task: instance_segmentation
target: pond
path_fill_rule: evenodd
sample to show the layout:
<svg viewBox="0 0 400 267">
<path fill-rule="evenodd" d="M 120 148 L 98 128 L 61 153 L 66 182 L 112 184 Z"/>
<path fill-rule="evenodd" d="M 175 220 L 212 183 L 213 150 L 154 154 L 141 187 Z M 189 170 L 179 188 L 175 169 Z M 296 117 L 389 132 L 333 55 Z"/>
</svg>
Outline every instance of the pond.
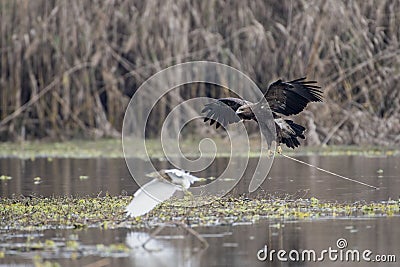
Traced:
<svg viewBox="0 0 400 267">
<path fill-rule="evenodd" d="M 108 230 L 92 228 L 79 230 L 12 231 L 1 230 L 2 240 L 7 240 L 0 247 L 6 253 L 0 259 L 0 264 L 31 264 L 38 254 L 42 259 L 70 266 L 82 266 L 92 264 L 96 266 L 173 266 L 207 266 L 271 266 L 316 265 L 307 261 L 299 263 L 280 262 L 274 253 L 272 264 L 268 259 L 261 261 L 266 252 L 281 249 L 296 255 L 294 251 L 315 250 L 317 257 L 321 251 L 330 247 L 344 253 L 349 249 L 361 251 L 371 250 L 370 259 L 379 254 L 385 256 L 396 255 L 399 261 L 400 235 L 399 225 L 400 217 L 361 217 L 317 219 L 295 221 L 265 219 L 253 224 L 242 223 L 231 225 L 193 228 L 209 242 L 209 247 L 205 249 L 196 237 L 187 233 L 182 227 L 171 226 L 164 229 L 147 244 L 148 251 L 141 246 L 155 229 L 146 229 L 134 230 L 124 228 Z M 367 187 L 341 179 L 285 158 L 276 158 L 268 177 L 257 191 L 250 195 L 266 194 L 279 197 L 304 198 L 314 197 L 321 200 L 342 202 L 399 200 L 400 191 L 399 157 L 329 156 L 297 156 L 301 160 L 348 177 L 379 187 L 381 190 L 373 190 Z M 1 180 L 0 185 L 1 197 L 9 197 L 21 195 L 52 196 L 95 196 L 107 193 L 112 195 L 133 194 L 137 188 L 127 169 L 124 159 L 112 159 L 100 158 L 90 159 L 38 158 L 34 160 L 24 160 L 13 158 L 1 158 L 0 163 L 0 175 L 12 176 L 12 180 Z M 28 238 L 37 242 L 47 242 L 79 244 L 80 248 L 79 253 L 73 250 L 61 249 L 49 252 L 32 250 L 23 252 L 14 248 L 26 244 Z M 195 174 L 201 177 L 218 176 L 224 169 L 228 162 L 228 158 L 217 158 L 207 170 Z M 323 266 L 363 266 L 366 262 L 346 262 L 329 260 L 327 253 Z M 245 175 L 232 193 L 239 195 L 247 192 L 250 172 L 246 171 Z M 150 169 L 150 163 L 139 159 L 134 159 L 135 167 L 145 172 Z M 158 168 L 171 168 L 166 161 L 155 160 L 151 162 Z M 338 239 L 347 242 L 347 247 L 338 250 L 337 243 Z M 109 246 L 123 243 L 128 249 L 120 249 Z M 257 164 L 256 160 L 250 159 L 248 170 Z"/>
</svg>

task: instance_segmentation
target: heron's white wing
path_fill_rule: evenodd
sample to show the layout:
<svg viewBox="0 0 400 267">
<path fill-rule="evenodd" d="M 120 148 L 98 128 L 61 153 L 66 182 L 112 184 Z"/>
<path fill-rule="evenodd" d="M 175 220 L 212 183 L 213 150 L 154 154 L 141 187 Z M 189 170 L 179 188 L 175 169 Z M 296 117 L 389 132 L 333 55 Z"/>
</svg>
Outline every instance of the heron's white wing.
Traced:
<svg viewBox="0 0 400 267">
<path fill-rule="evenodd" d="M 158 179 L 155 179 L 144 185 L 134 194 L 134 198 L 130 203 L 125 209 L 128 216 L 135 217 L 143 215 L 150 211 L 160 203 L 170 198 L 174 193 L 177 189 L 177 186 L 166 182 L 163 182 Z"/>
</svg>

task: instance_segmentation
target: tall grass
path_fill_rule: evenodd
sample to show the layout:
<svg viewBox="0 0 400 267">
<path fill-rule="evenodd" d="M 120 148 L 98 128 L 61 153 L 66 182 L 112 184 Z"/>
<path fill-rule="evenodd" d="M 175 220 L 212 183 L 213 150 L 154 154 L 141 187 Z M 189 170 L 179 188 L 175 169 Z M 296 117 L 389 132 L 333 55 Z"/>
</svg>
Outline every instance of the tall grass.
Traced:
<svg viewBox="0 0 400 267">
<path fill-rule="evenodd" d="M 326 103 L 313 105 L 298 119 L 308 126 L 308 144 L 400 144 L 400 89 L 398 85 L 400 77 L 400 2 L 395 0 L 373 0 L 335 1 L 331 0 L 291 1 L 263 0 L 227 1 L 150 0 L 144 1 L 116 0 L 112 1 L 2 0 L 0 7 L 0 140 L 16 140 L 20 139 L 118 136 L 127 102 L 141 83 L 158 71 L 177 63 L 193 60 L 211 60 L 228 64 L 243 71 L 264 87 L 278 77 L 289 79 L 305 75 L 318 80 L 325 90 Z M 217 97 L 227 94 L 222 90 L 208 93 L 206 88 L 195 87 L 188 93 L 181 93 L 182 98 L 197 96 L 199 92 Z M 173 101 L 164 101 L 157 106 L 158 114 L 166 114 Z M 160 120 L 149 121 L 152 134 L 158 134 Z"/>
</svg>

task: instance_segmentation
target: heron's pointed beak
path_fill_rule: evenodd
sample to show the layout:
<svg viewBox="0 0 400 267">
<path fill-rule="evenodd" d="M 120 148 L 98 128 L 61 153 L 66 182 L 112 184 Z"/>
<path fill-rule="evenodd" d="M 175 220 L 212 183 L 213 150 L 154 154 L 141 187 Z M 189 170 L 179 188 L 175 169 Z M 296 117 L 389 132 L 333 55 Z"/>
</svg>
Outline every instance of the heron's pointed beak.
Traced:
<svg viewBox="0 0 400 267">
<path fill-rule="evenodd" d="M 152 172 L 145 175 L 148 177 L 153 178 L 157 178 L 159 175 L 159 173 L 157 172 Z"/>
</svg>

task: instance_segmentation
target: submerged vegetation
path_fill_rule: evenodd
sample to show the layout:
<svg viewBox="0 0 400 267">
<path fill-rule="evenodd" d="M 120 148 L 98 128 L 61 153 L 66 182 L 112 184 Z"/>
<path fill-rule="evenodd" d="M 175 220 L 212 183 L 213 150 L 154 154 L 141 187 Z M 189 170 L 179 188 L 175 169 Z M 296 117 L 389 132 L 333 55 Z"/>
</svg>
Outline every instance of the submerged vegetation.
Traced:
<svg viewBox="0 0 400 267">
<path fill-rule="evenodd" d="M 68 197 L 54 197 L 46 198 L 26 197 L 4 198 L 0 199 L 0 230 L 25 230 L 32 231 L 48 229 L 77 229 L 89 227 L 94 227 L 106 229 L 121 228 L 137 228 L 152 227 L 167 223 L 182 222 L 190 226 L 203 226 L 232 225 L 246 223 L 255 223 L 262 219 L 279 220 L 295 220 L 329 218 L 351 218 L 363 216 L 373 217 L 380 216 L 400 216 L 400 200 L 392 200 L 368 203 L 364 202 L 345 203 L 321 201 L 315 198 L 305 199 L 276 198 L 272 197 L 257 197 L 252 199 L 244 197 L 233 198 L 228 196 L 220 198 L 210 197 L 201 197 L 194 200 L 187 197 L 183 199 L 174 198 L 165 202 L 149 213 L 141 217 L 127 218 L 124 209 L 132 197 L 122 196 L 106 196 L 104 197 L 86 197 L 82 198 Z M 188 208 L 188 204 L 199 204 L 204 202 L 211 203 Z"/>
<path fill-rule="evenodd" d="M 65 139 L 73 137 L 120 137 L 122 120 L 129 99 L 147 78 L 166 67 L 179 63 L 196 60 L 206 60 L 225 63 L 242 71 L 263 87 L 278 77 L 289 79 L 305 75 L 317 80 L 324 89 L 325 103 L 312 105 L 299 119 L 309 128 L 306 144 L 367 145 L 387 145 L 400 144 L 399 134 L 400 90 L 398 90 L 400 61 L 399 44 L 400 2 L 394 0 L 372 1 L 280 1 L 276 0 L 218 1 L 155 0 L 143 1 L 85 1 L 39 0 L 35 1 L 5 0 L 0 2 L 0 82 L 0 140 L 31 140 L 36 138 Z M 168 96 L 155 107 L 155 111 L 148 124 L 150 138 L 158 134 L 163 120 L 172 106 L 184 99 L 200 96 L 219 97 L 227 96 L 227 92 L 214 87 L 195 85 L 190 88 L 180 88 L 180 93 Z M 199 134 L 205 134 L 203 127 L 197 127 Z M 149 101 L 143 98 L 143 105 Z"/>
</svg>

